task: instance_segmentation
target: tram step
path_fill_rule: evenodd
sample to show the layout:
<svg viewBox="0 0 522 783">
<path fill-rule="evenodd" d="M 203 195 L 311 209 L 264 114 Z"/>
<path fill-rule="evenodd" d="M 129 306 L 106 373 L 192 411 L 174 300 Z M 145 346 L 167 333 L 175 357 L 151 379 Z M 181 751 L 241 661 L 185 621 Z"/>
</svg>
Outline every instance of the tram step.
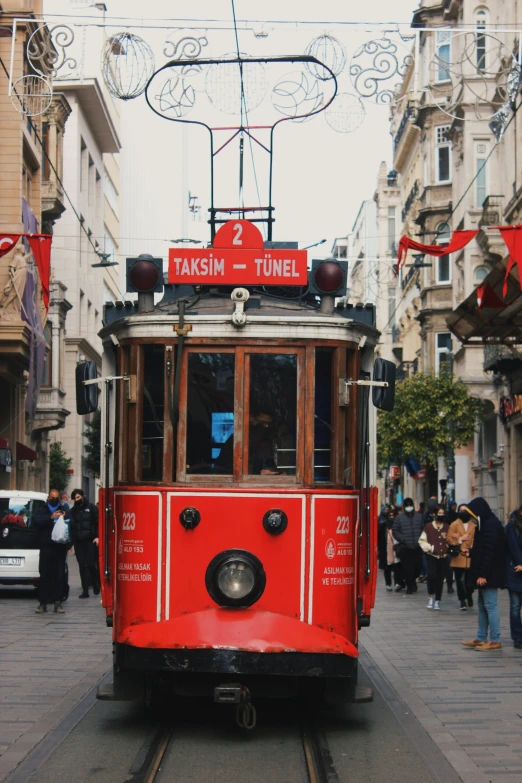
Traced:
<svg viewBox="0 0 522 783">
<path fill-rule="evenodd" d="M 373 692 L 371 688 L 364 686 L 357 685 L 355 689 L 355 693 L 352 702 L 358 704 L 365 703 L 369 703 L 373 702 Z"/>
<path fill-rule="evenodd" d="M 112 683 L 108 683 L 110 684 L 105 684 L 98 686 L 96 694 L 96 699 L 104 701 L 114 701 L 114 688 Z"/>
</svg>

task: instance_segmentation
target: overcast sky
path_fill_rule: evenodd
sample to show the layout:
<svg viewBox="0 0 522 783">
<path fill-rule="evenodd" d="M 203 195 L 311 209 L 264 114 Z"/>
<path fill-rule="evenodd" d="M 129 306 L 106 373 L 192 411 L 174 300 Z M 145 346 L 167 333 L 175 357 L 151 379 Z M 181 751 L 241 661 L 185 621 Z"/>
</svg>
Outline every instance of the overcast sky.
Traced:
<svg viewBox="0 0 522 783">
<path fill-rule="evenodd" d="M 353 133 L 335 133 L 320 114 L 306 123 L 285 122 L 277 129 L 275 140 L 273 203 L 276 209 L 275 240 L 299 240 L 301 247 L 324 238 L 329 241 L 314 253 L 327 256 L 334 237 L 349 233 L 362 199 L 373 197 L 380 160 L 385 160 L 391 169 L 391 145 L 387 108 L 364 101 L 366 115 L 360 128 Z M 124 149 L 122 185 L 130 191 L 122 196 L 123 209 L 121 254 L 166 251 L 166 242 L 151 244 L 150 240 L 187 236 L 208 240 L 207 211 L 209 204 L 209 155 L 207 133 L 190 125 L 184 134 L 179 125 L 155 117 L 142 97 L 121 105 L 121 133 Z M 320 3 L 305 3 L 300 0 L 264 0 L 263 4 L 252 0 L 235 0 L 240 51 L 253 56 L 305 53 L 306 46 L 318 36 L 327 32 L 341 41 L 346 50 L 347 64 L 339 79 L 339 92 L 354 92 L 348 73 L 351 56 L 363 42 L 380 37 L 378 25 L 395 22 L 409 24 L 417 0 L 374 0 L 364 3 L 342 0 L 324 0 Z M 157 67 L 167 62 L 162 50 L 170 26 L 161 17 L 195 17 L 198 21 L 178 22 L 178 31 L 169 30 L 173 42 L 187 34 L 208 38 L 204 53 L 208 58 L 235 51 L 231 0 L 193 0 L 189 3 L 174 3 L 167 0 L 107 0 L 107 34 L 125 29 L 125 24 L 143 24 L 142 30 L 131 29 L 145 39 L 154 50 Z M 238 205 L 238 143 L 236 139 L 216 161 L 216 206 Z M 261 204 L 267 204 L 268 155 L 255 146 L 254 158 Z M 245 141 L 245 177 L 243 198 L 246 205 L 258 205 L 249 143 Z M 212 110 L 205 95 L 197 95 L 198 119 L 207 104 L 209 111 L 207 122 L 219 125 L 234 125 L 238 118 Z M 269 97 L 248 118 L 253 125 L 274 121 L 274 116 Z M 187 190 L 197 196 L 202 210 L 194 223 L 186 208 Z M 267 73 L 268 95 L 275 82 L 295 68 L 286 66 L 274 75 Z M 52 6 L 69 14 L 76 3 L 68 0 L 53 1 Z M 217 146 L 228 138 L 222 131 L 215 141 Z M 345 25 L 341 22 L 366 22 L 362 26 Z M 283 20 L 293 20 L 293 25 L 276 24 Z M 119 14 L 129 21 L 110 19 Z M 96 15 L 93 8 L 84 13 Z M 259 131 L 259 140 L 267 141 Z"/>
</svg>

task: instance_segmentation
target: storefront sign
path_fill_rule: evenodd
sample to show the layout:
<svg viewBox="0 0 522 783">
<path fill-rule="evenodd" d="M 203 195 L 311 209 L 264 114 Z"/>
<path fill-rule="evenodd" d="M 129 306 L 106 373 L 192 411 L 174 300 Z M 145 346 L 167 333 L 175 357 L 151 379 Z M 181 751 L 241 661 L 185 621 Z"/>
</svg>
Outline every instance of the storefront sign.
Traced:
<svg viewBox="0 0 522 783">
<path fill-rule="evenodd" d="M 517 414 L 522 413 L 522 394 L 517 394 L 510 397 L 501 396 L 499 403 L 499 418 L 504 424 L 508 419 Z"/>
</svg>

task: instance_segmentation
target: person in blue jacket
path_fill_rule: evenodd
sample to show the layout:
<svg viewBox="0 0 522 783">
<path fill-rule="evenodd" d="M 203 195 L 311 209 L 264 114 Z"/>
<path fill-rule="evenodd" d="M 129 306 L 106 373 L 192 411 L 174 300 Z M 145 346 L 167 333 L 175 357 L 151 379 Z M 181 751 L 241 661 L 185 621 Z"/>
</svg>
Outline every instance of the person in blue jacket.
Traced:
<svg viewBox="0 0 522 783">
<path fill-rule="evenodd" d="M 522 506 L 515 511 L 511 513 L 505 531 L 508 548 L 506 558 L 506 586 L 508 590 L 510 599 L 510 626 L 511 636 L 515 649 L 522 649 L 522 622 L 521 618 L 522 600 Z"/>
</svg>

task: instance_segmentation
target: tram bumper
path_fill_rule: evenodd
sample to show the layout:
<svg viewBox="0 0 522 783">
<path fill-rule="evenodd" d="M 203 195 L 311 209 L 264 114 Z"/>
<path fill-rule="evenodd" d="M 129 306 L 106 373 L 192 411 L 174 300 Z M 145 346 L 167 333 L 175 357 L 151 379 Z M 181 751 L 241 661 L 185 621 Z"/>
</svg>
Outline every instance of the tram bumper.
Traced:
<svg viewBox="0 0 522 783">
<path fill-rule="evenodd" d="M 356 647 L 344 637 L 323 629 L 277 613 L 247 609 L 214 608 L 184 615 L 163 622 L 134 625 L 122 630 L 116 641 L 116 654 L 120 665 L 127 670 L 153 670 L 157 671 L 259 675 L 288 675 L 302 677 L 352 677 L 359 652 Z"/>
</svg>

